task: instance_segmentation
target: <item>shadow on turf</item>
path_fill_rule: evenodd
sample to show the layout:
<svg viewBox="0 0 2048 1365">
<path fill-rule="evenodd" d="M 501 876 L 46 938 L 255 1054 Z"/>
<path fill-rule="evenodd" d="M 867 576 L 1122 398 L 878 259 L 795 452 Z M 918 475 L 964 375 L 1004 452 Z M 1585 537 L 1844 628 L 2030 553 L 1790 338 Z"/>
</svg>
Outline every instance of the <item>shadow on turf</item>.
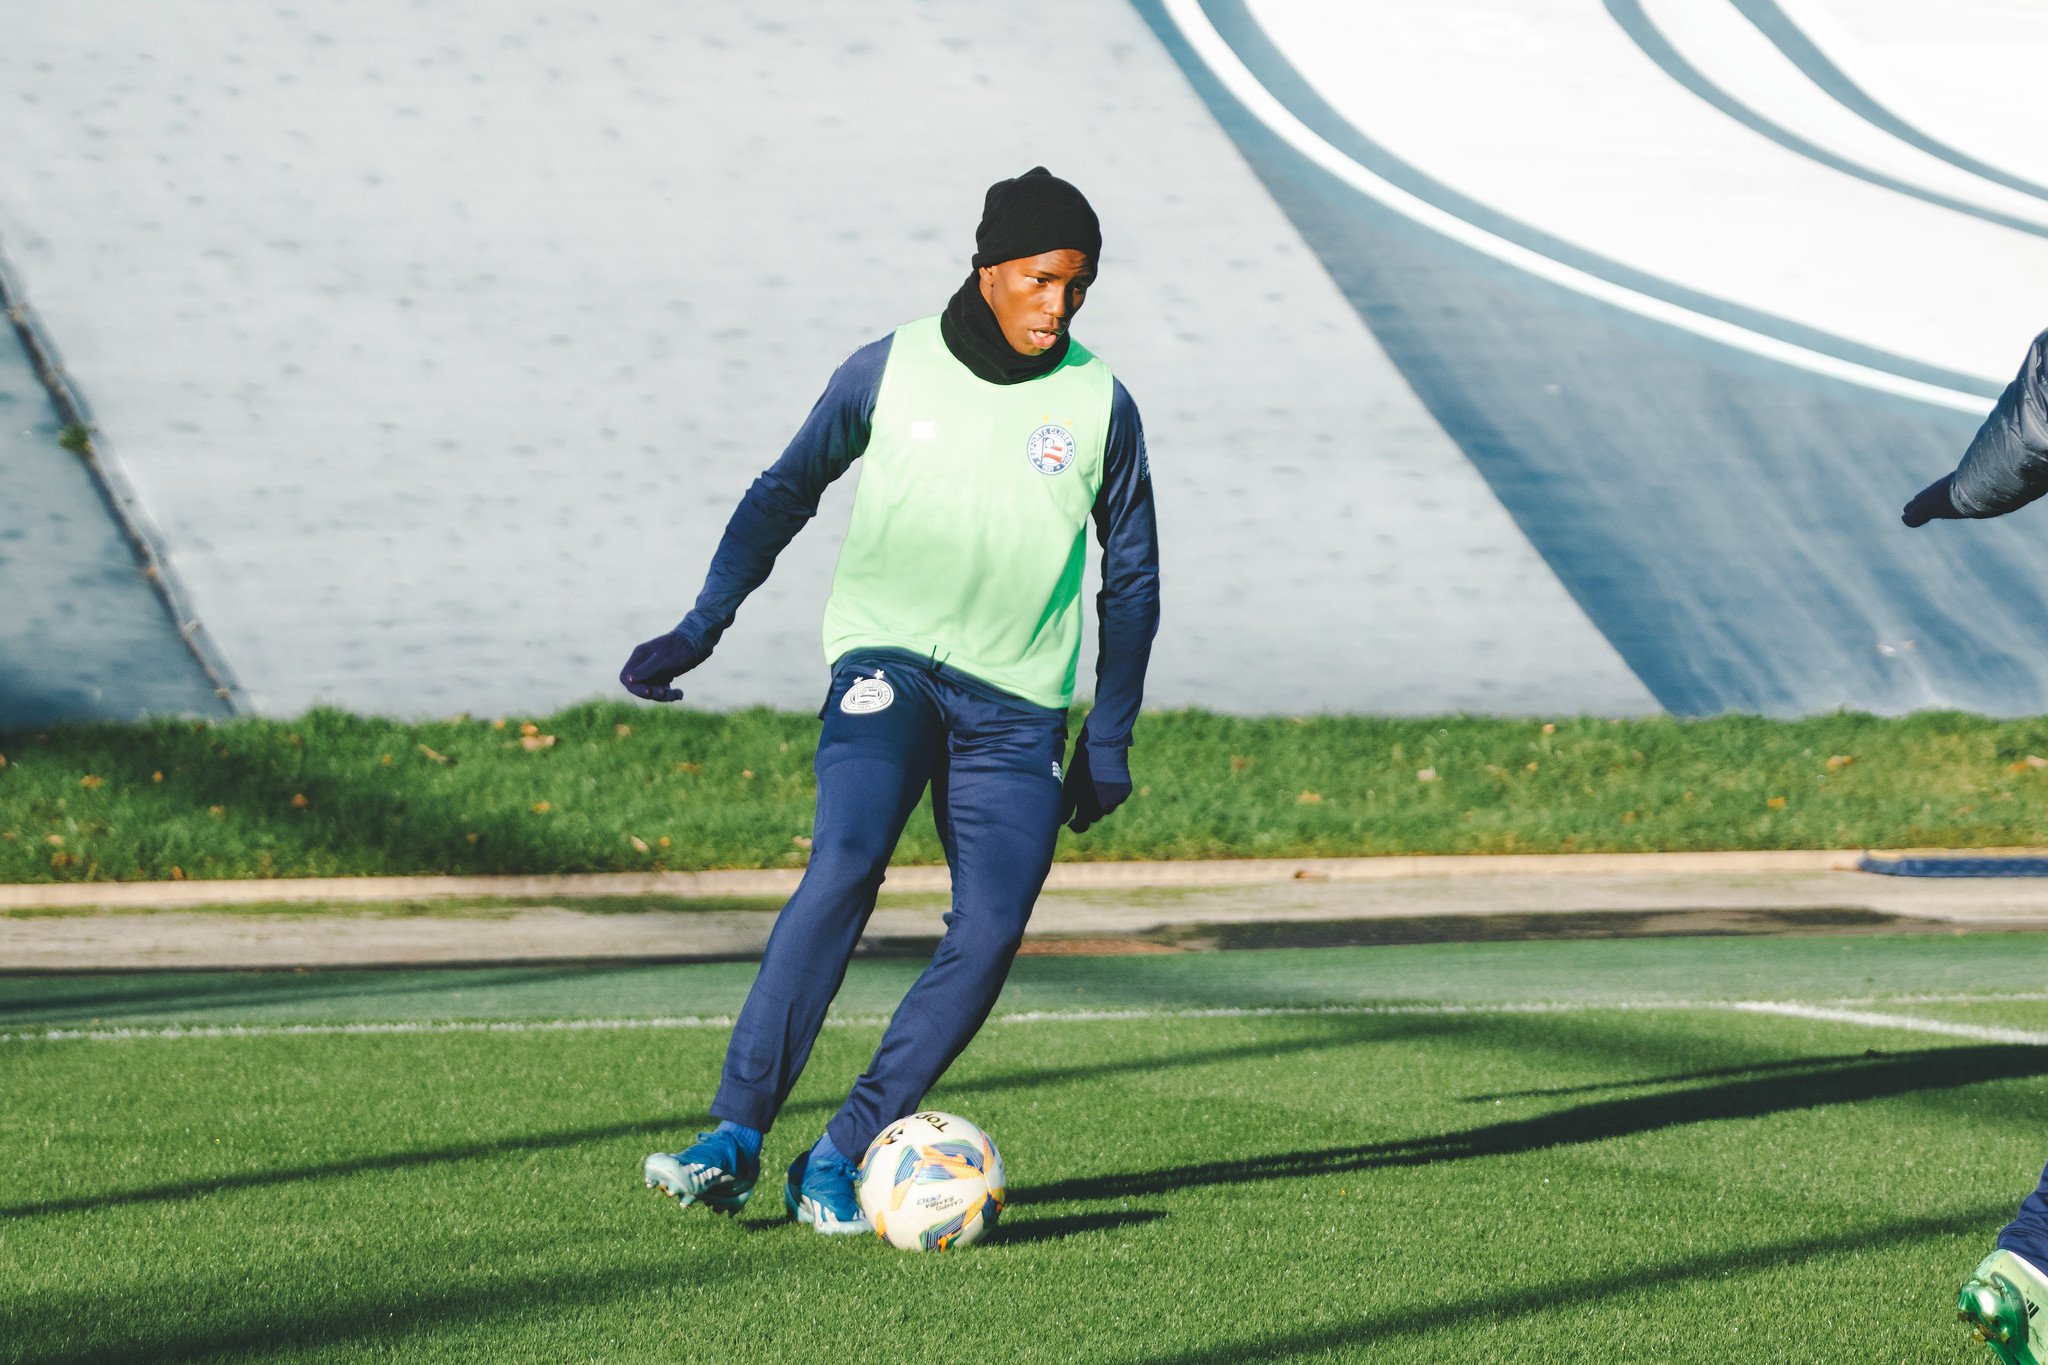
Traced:
<svg viewBox="0 0 2048 1365">
<path fill-rule="evenodd" d="M 1778 1270 L 1813 1259 L 1875 1249 L 1893 1249 L 1901 1243 L 1948 1236 L 1988 1235 L 2011 1211 L 2007 1205 L 1892 1223 L 1858 1231 L 1769 1244 L 1660 1264 L 1647 1264 L 1616 1274 L 1524 1286 L 1501 1286 L 1492 1292 L 1434 1302 L 1286 1335 L 1243 1339 L 1197 1350 L 1133 1357 L 1133 1365 L 1226 1365 L 1249 1360 L 1274 1360 L 1387 1342 L 1397 1338 L 1438 1336 L 1454 1340 L 1473 1325 L 1508 1323 L 1551 1310 L 1655 1293 L 1665 1286 L 1682 1287 L 1697 1281 Z M 1928 1286 L 1929 1315 L 1940 1312 L 1954 1287 L 1949 1282 Z M 1959 1283 L 1968 1265 L 1955 1266 L 1955 1283 Z M 1787 1330 L 1796 1333 L 1800 1326 L 1787 1322 Z M 1617 1354 L 1630 1343 L 1617 1341 Z"/>
<path fill-rule="evenodd" d="M 166 982 L 140 975 L 15 978 L 12 984 L 23 998 L 0 1000 L 0 1022 L 21 1026 L 76 1026 L 87 1020 L 119 1020 L 140 1014 L 181 1013 L 361 997 L 392 998 L 451 989 L 444 970 L 392 972 L 380 979 L 343 969 L 302 973 L 284 970 L 182 977 Z M 639 969 L 638 963 L 615 968 L 547 967 L 464 970 L 462 990 L 488 990 L 535 985 L 575 977 Z M 96 989 L 72 993 L 51 987 L 83 980 L 99 983 L 149 981 L 148 985 Z M 206 1026 L 205 1018 L 179 1018 L 179 1025 Z M 28 990 L 29 979 L 41 993 Z"/>
<path fill-rule="evenodd" d="M 441 1335 L 485 1328 L 502 1319 L 533 1313 L 552 1318 L 637 1295 L 661 1294 L 661 1286 L 617 1267 L 606 1273 L 491 1278 L 488 1282 L 439 1291 L 410 1287 L 394 1290 L 388 1298 L 327 1299 L 265 1308 L 224 1309 L 186 1306 L 184 1313 L 160 1310 L 157 1321 L 200 1318 L 193 1326 L 156 1326 L 131 1303 L 110 1309 L 102 1296 L 87 1304 L 62 1301 L 34 1304 L 18 1300 L 0 1304 L 0 1344 L 23 1353 L 4 1357 L 25 1365 L 99 1365 L 111 1361 L 172 1362 L 265 1359 L 327 1347 L 351 1353 L 333 1358 L 413 1359 Z M 690 1269 L 691 1283 L 701 1285 L 723 1278 L 723 1273 L 706 1265 Z"/>
<path fill-rule="evenodd" d="M 7 732 L 6 749 L 103 775 L 109 792 L 148 792 L 145 818 L 155 825 L 209 832 L 169 841 L 215 847 L 219 857 L 194 852 L 183 860 L 201 877 L 216 866 L 228 877 L 332 875 L 336 873 L 521 874 L 537 867 L 614 871 L 558 829 L 532 819 L 523 796 L 514 795 L 494 752 L 518 741 L 477 725 L 440 739 L 453 762 L 428 763 L 414 751 L 418 735 L 385 721 L 317 707 L 289 724 L 253 720 L 201 727 L 168 718 L 131 725 L 63 725 Z M 129 878 L 171 876 L 170 857 L 135 847 L 102 873 L 116 875 L 121 864 L 148 858 Z M 447 774 L 480 753 L 499 781 L 482 786 Z M 568 740 L 579 719 L 560 713 L 552 721 Z M 306 797 L 304 806 L 285 807 L 290 792 Z"/>
<path fill-rule="evenodd" d="M 1165 1219 L 1168 1215 L 1164 1210 L 1134 1209 L 1123 1211 L 1038 1218 L 1023 1222 L 1003 1220 L 989 1236 L 989 1245 L 1012 1246 L 1057 1241 L 1087 1233 L 1139 1226 Z"/>
<path fill-rule="evenodd" d="M 444 1333 L 463 1333 L 540 1307 L 549 1318 L 641 1294 L 666 1295 L 665 1283 L 617 1266 L 603 1273 L 507 1279 L 436 1292 L 412 1289 L 392 1298 L 294 1307 L 265 1322 L 259 1309 L 240 1321 L 213 1321 L 174 1331 L 150 1331 L 147 1317 L 123 1310 L 95 1313 L 107 1305 L 95 1290 L 91 1307 L 65 1299 L 39 1303 L 20 1298 L 0 1304 L 0 1340 L 23 1353 L 6 1357 L 30 1365 L 84 1365 L 111 1360 L 190 1361 L 266 1357 L 281 1351 L 326 1347 L 350 1348 L 379 1356 L 402 1349 L 423 1350 Z M 1161 1210 L 1138 1209 L 1111 1213 L 1044 1218 L 1021 1224 L 1002 1223 L 991 1237 L 991 1247 L 1054 1242 L 1085 1233 L 1145 1225 L 1167 1217 Z M 728 1273 L 702 1264 L 688 1270 L 689 1283 L 700 1288 Z M 101 1322 L 118 1323 L 132 1330 L 125 1339 L 95 1330 Z M 788 1226 L 780 1220 L 758 1222 L 760 1230 Z"/>
<path fill-rule="evenodd" d="M 1309 1177 L 1373 1168 L 1430 1164 L 1567 1147 L 1705 1122 L 1749 1118 L 2048 1074 L 2048 1047 L 1989 1045 L 1891 1054 L 1782 1076 L 1749 1079 L 1653 1096 L 1599 1101 L 1531 1118 L 1469 1128 L 1435 1136 L 1069 1180 L 1021 1190 L 1014 1202 L 1034 1204 L 1164 1195 L 1186 1187 Z"/>
<path fill-rule="evenodd" d="M 1058 1241 L 1086 1233 L 1138 1226 L 1166 1218 L 1163 1210 L 1137 1209 L 1098 1213 L 1039 1217 L 1020 1222 L 1007 1217 L 1000 1221 L 984 1245 L 1009 1246 Z M 771 1232 L 791 1226 L 794 1220 L 782 1213 L 773 1216 L 747 1219 L 738 1225 L 746 1233 Z"/>
<path fill-rule="evenodd" d="M 252 1172 L 171 1183 L 134 1190 L 0 1206 L 0 1219 L 25 1218 L 142 1204 L 168 1202 L 231 1191 L 389 1171 L 566 1147 L 637 1135 L 652 1137 L 676 1134 L 686 1126 L 673 1117 L 665 1117 L 552 1133 L 527 1135 L 447 1146 L 415 1152 L 380 1154 L 281 1170 Z"/>
<path fill-rule="evenodd" d="M 134 1190 L 0 1206 L 0 1218 L 45 1216 L 137 1204 L 171 1202 L 218 1193 L 486 1158 L 512 1153 L 547 1150 L 636 1135 L 657 1139 L 689 1133 L 692 1121 L 674 1116 L 578 1130 L 516 1136 L 410 1152 L 373 1155 L 274 1171 L 252 1172 L 171 1183 Z M 1440 1031 L 1452 1021 L 1420 1018 L 1351 1023 L 1285 1042 L 1268 1041 L 1158 1057 L 1150 1055 L 1083 1067 L 1054 1067 L 1007 1073 L 949 1087 L 945 1094 L 958 1096 L 1093 1079 L 1116 1074 L 1225 1062 L 1397 1039 Z M 837 1100 L 804 1098 L 785 1105 L 782 1118 L 837 1109 Z"/>
<path fill-rule="evenodd" d="M 1877 1049 L 1868 1049 L 1861 1053 L 1832 1055 L 1739 1065 L 1637 1079 L 1595 1083 L 1572 1086 L 1487 1093 L 1463 1097 L 1461 1102 L 1475 1104 L 1511 1099 L 1564 1097 L 1571 1095 L 1679 1084 L 1694 1081 L 1809 1069 L 1821 1066 L 1851 1064 L 1884 1058 L 1889 1054 Z"/>
<path fill-rule="evenodd" d="M 1383 1042 L 1405 1041 L 1477 1027 L 1469 1017 L 1414 1015 L 1351 1018 L 1332 1017 L 1319 1032 L 1283 1041 L 1263 1040 L 1196 1051 L 1179 1050 L 1135 1056 L 1116 1061 L 1033 1069 L 978 1078 L 943 1081 L 926 1099 L 932 1107 L 983 1093 L 1089 1081 L 1121 1074 L 1146 1073 L 1252 1059 L 1276 1058 L 1284 1054 Z"/>
</svg>

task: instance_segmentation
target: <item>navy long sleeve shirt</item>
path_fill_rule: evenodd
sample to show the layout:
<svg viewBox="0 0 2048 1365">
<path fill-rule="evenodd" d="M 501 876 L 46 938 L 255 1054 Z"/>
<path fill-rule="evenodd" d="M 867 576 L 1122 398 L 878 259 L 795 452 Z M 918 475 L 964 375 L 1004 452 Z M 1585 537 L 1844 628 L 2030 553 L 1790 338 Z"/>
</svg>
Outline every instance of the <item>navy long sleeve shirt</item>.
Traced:
<svg viewBox="0 0 2048 1365">
<path fill-rule="evenodd" d="M 778 555 L 817 511 L 826 488 L 848 470 L 865 449 L 892 338 L 885 337 L 858 350 L 842 364 L 782 455 L 754 481 L 727 525 L 695 605 L 677 628 L 709 650 L 730 625 L 744 599 L 768 577 Z M 1118 781 L 1127 775 L 1126 753 L 1142 700 L 1144 679 L 1159 618 L 1158 539 L 1150 476 L 1140 415 L 1126 388 L 1114 384 L 1104 458 L 1104 477 L 1091 513 L 1104 551 L 1103 587 L 1097 599 L 1099 630 L 1095 705 L 1086 728 L 1096 775 Z"/>
</svg>

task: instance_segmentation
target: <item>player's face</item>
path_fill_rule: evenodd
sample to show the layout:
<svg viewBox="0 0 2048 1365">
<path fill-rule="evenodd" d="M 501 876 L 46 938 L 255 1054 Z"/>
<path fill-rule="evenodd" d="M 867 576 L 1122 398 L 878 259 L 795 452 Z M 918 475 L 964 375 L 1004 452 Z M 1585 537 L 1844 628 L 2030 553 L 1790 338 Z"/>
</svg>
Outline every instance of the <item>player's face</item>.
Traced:
<svg viewBox="0 0 2048 1365">
<path fill-rule="evenodd" d="M 979 270 L 981 292 L 994 313 L 1005 340 L 1021 355 L 1037 356 L 1054 347 L 1080 309 L 1094 278 L 1094 264 L 1088 256 L 1076 250 L 1065 249 L 1008 261 Z"/>
</svg>

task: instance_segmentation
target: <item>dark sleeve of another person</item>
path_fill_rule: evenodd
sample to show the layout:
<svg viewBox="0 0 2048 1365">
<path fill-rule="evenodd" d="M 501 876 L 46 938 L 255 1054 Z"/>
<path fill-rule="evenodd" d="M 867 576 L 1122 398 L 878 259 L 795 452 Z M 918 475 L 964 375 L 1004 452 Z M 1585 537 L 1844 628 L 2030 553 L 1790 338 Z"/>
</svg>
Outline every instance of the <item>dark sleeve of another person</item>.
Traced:
<svg viewBox="0 0 2048 1365">
<path fill-rule="evenodd" d="M 2035 338 L 2017 377 L 2008 386 L 1970 444 L 1950 482 L 1950 496 L 1956 510 L 1967 518 L 1995 517 L 2022 507 L 2048 492 L 2048 331 Z"/>
</svg>

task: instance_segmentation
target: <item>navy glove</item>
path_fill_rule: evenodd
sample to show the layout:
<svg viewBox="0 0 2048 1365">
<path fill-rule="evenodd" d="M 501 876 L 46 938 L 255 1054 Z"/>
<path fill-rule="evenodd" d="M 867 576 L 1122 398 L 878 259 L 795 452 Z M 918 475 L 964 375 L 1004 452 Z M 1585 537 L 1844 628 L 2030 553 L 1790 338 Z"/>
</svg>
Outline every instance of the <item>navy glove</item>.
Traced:
<svg viewBox="0 0 2048 1365">
<path fill-rule="evenodd" d="M 682 691 L 667 685 L 676 677 L 696 667 L 709 656 L 710 651 L 677 630 L 637 645 L 620 674 L 620 681 L 631 694 L 656 702 L 674 702 L 684 697 Z"/>
<path fill-rule="evenodd" d="M 1953 474 L 1942 478 L 1915 495 L 1903 510 L 1902 519 L 1906 527 L 1918 527 L 1933 519 L 1959 519 L 1963 514 L 1955 507 L 1950 491 Z"/>
<path fill-rule="evenodd" d="M 1075 833 L 1083 832 L 1118 808 L 1132 793 L 1126 761 L 1119 752 L 1114 759 L 1102 764 L 1103 772 L 1092 771 L 1097 760 L 1091 759 L 1085 726 L 1077 740 L 1064 778 L 1061 820 Z"/>
</svg>

